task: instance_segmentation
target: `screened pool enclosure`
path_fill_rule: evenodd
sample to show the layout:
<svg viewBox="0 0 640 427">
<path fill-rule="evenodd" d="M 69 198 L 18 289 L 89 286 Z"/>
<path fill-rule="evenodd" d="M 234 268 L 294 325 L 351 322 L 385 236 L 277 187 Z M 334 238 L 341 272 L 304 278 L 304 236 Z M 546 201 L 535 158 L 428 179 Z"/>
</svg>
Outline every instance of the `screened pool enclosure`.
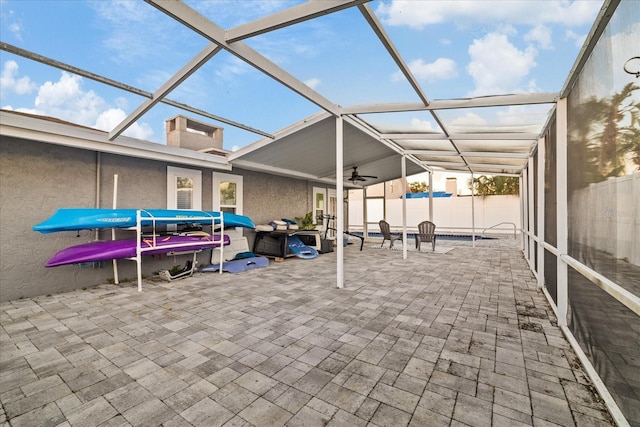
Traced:
<svg viewBox="0 0 640 427">
<path fill-rule="evenodd" d="M 4 57 L 25 59 L 33 66 L 53 67 L 130 96 L 129 114 L 105 134 L 105 144 L 116 140 L 145 116 L 168 118 L 180 110 L 250 135 L 251 143 L 237 150 L 228 150 L 227 159 L 232 167 L 333 185 L 338 195 L 364 184 L 348 179 L 356 166 L 359 173 L 371 177 L 365 185 L 377 184 L 421 173 L 445 172 L 519 177 L 522 250 L 558 318 L 558 322 L 618 424 L 640 426 L 640 8 L 635 0 L 605 0 L 560 91 L 542 92 L 533 87 L 529 92 L 442 96 L 431 100 L 403 53 L 411 42 L 378 16 L 389 3 L 365 0 L 292 2 L 277 11 L 240 24 L 217 13 L 211 2 L 147 0 L 142 6 L 157 25 L 181 43 L 174 53 L 142 65 L 154 79 L 138 81 L 145 89 L 127 83 L 127 64 L 120 68 L 101 61 L 73 63 L 67 54 L 73 50 L 98 51 L 105 46 L 84 46 L 82 38 L 50 47 L 54 52 L 41 51 L 42 45 L 0 43 Z M 297 28 L 296 37 L 322 30 L 327 16 L 337 16 L 357 30 L 358 37 L 348 41 L 355 56 L 346 55 L 341 37 L 328 37 L 325 41 L 345 63 L 332 77 L 334 82 L 346 81 L 354 87 L 369 84 L 371 96 L 357 104 L 346 89 L 323 90 L 289 71 L 291 64 L 261 51 L 289 36 L 288 29 Z M 185 103 L 183 97 L 195 80 L 203 98 L 215 99 L 219 93 L 237 91 L 234 96 L 246 99 L 246 113 L 256 118 L 250 125 L 225 116 L 223 104 L 213 111 Z M 265 93 L 247 93 L 232 85 L 221 87 L 220 59 L 242 64 L 259 78 Z M 394 93 L 360 64 L 354 53 L 379 57 L 380 68 L 391 69 L 403 86 Z M 278 123 L 277 131 L 260 129 L 258 106 L 292 113 L 296 122 Z M 336 286 L 344 288 L 343 248 L 338 244 Z M 155 72 L 171 56 L 182 61 L 170 76 Z M 343 212 L 337 212 L 335 224 L 339 234 L 346 227 Z M 558 72 L 553 62 L 538 65 L 551 74 Z M 311 69 L 322 60 L 305 56 L 305 65 Z M 139 49 L 155 49 L 141 39 Z M 516 120 L 500 121 L 508 111 Z"/>
</svg>

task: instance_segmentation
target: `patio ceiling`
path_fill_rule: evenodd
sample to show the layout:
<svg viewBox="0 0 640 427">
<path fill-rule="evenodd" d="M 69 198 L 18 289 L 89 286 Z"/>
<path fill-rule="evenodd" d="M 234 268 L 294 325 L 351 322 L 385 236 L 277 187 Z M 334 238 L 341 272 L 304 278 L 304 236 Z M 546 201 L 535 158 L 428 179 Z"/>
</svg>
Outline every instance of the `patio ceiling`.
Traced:
<svg viewBox="0 0 640 427">
<path fill-rule="evenodd" d="M 412 72 L 367 0 L 342 0 L 308 1 L 226 30 L 185 2 L 177 1 L 145 0 L 148 4 L 184 28 L 198 35 L 204 47 L 153 92 L 143 90 L 65 63 L 30 52 L 3 42 L 0 47 L 6 51 L 74 73 L 145 98 L 130 114 L 109 132 L 109 140 L 114 140 L 157 105 L 166 104 L 258 135 L 263 139 L 229 154 L 233 166 L 331 183 L 342 174 L 346 186 L 352 186 L 348 179 L 355 166 L 359 174 L 378 177 L 366 181 L 367 185 L 402 177 L 402 157 L 407 159 L 405 172 L 407 176 L 426 171 L 446 171 L 519 176 L 535 147 L 545 124 L 559 97 L 559 93 L 520 93 L 466 98 L 430 99 L 426 91 Z M 362 105 L 342 106 L 306 84 L 249 45 L 251 39 L 268 35 L 276 37 L 282 29 L 319 19 L 328 14 L 348 13 L 360 14 L 360 24 L 369 30 L 383 61 L 393 62 L 410 88 L 413 100 L 405 102 L 378 102 Z M 303 98 L 320 111 L 276 132 L 269 132 L 167 97 L 218 55 L 229 54 L 258 70 L 294 95 Z M 520 120 L 510 124 L 473 121 L 473 117 L 502 108 L 518 109 Z M 336 118 L 342 118 L 344 123 L 343 168 L 339 176 L 336 169 Z M 417 118 L 429 124 L 428 130 L 417 130 L 411 123 Z"/>
</svg>

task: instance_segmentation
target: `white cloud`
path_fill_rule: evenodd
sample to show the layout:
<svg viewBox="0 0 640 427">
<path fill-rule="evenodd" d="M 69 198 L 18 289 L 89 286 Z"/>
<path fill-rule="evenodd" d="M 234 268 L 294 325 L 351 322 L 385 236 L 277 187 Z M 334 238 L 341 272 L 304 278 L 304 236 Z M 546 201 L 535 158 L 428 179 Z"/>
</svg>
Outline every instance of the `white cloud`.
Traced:
<svg viewBox="0 0 640 427">
<path fill-rule="evenodd" d="M 23 40 L 22 36 L 21 32 L 22 34 L 23 27 L 21 22 L 14 22 L 9 25 L 9 30 L 17 40 L 21 41 Z"/>
<path fill-rule="evenodd" d="M 496 112 L 499 127 L 503 129 L 511 127 L 515 130 L 522 131 L 539 132 L 541 124 L 544 123 L 547 116 L 551 108 L 549 105 L 522 105 L 520 106 L 510 106 L 501 110 Z"/>
<path fill-rule="evenodd" d="M 232 57 L 227 60 L 225 60 L 224 64 L 214 72 L 219 77 L 225 80 L 229 80 L 234 78 L 235 76 L 244 74 L 252 71 L 252 67 L 236 57 Z"/>
<path fill-rule="evenodd" d="M 111 108 L 101 113 L 97 118 L 94 127 L 106 131 L 110 131 L 113 129 L 126 118 L 126 113 L 120 109 Z M 123 132 L 124 135 L 143 140 L 148 140 L 153 135 L 153 131 L 148 124 L 135 122 Z"/>
<path fill-rule="evenodd" d="M 454 119 L 449 123 L 449 127 L 462 126 L 466 127 L 471 126 L 484 126 L 488 123 L 484 118 L 479 115 L 475 113 L 467 113 Z"/>
<path fill-rule="evenodd" d="M 578 34 L 571 30 L 567 30 L 565 33 L 565 40 L 573 40 L 576 47 L 581 48 L 583 45 L 586 39 L 587 35 L 585 34 Z"/>
<path fill-rule="evenodd" d="M 17 41 L 23 41 L 22 34 L 24 27 L 21 19 L 17 18 L 14 10 L 8 8 L 4 1 L 0 1 L 0 6 L 2 9 L 1 19 L 3 28 L 5 26 Z"/>
<path fill-rule="evenodd" d="M 448 58 L 439 58 L 432 63 L 425 63 L 424 60 L 420 59 L 415 60 L 408 64 L 411 71 L 416 78 L 420 80 L 431 82 L 450 79 L 457 76 L 456 65 L 455 61 Z M 392 79 L 394 81 L 402 80 L 404 77 L 400 71 L 393 74 Z"/>
<path fill-rule="evenodd" d="M 392 0 L 380 4 L 376 11 L 385 24 L 399 26 L 406 26 L 420 30 L 426 26 L 452 21 L 459 25 L 470 23 L 509 23 L 515 25 L 535 25 L 555 23 L 570 26 L 590 24 L 597 14 L 603 1 L 585 1 L 545 0 L 542 7 L 540 2 L 526 2 L 514 0 L 504 0 L 493 5 L 475 0 L 421 1 Z"/>
<path fill-rule="evenodd" d="M 107 131 L 111 130 L 125 118 L 127 114 L 122 108 L 113 108 L 103 99 L 91 90 L 85 92 L 82 88 L 83 78 L 63 71 L 60 79 L 56 82 L 46 81 L 39 89 L 34 102 L 35 108 L 17 108 L 16 111 L 59 118 L 66 121 Z M 149 124 L 136 122 L 123 133 L 125 135 L 141 139 L 148 139 L 154 134 Z M 121 107 L 126 105 L 124 98 L 118 98 L 115 103 Z"/>
<path fill-rule="evenodd" d="M 541 90 L 538 86 L 535 79 L 532 79 L 527 82 L 527 91 L 528 93 L 532 93 L 541 92 Z"/>
<path fill-rule="evenodd" d="M 59 81 L 55 82 L 48 81 L 39 88 L 35 103 L 35 108 L 43 114 L 60 118 L 71 122 L 90 126 L 94 124 L 97 116 L 107 108 L 107 103 L 92 91 L 84 92 L 81 88 L 82 77 L 65 72 L 63 72 Z"/>
<path fill-rule="evenodd" d="M 135 2 L 124 0 L 115 0 L 107 2 L 88 2 L 88 5 L 94 9 L 100 22 L 105 22 L 110 31 L 101 44 L 105 51 L 113 53 L 109 59 L 117 63 L 132 63 L 142 61 L 148 61 L 155 57 L 169 54 L 171 46 L 170 42 L 176 37 L 175 31 L 169 30 L 169 21 L 165 20 L 151 8 L 142 2 Z M 149 46 L 155 47 L 151 50 Z"/>
<path fill-rule="evenodd" d="M 229 28 L 276 12 L 291 5 L 290 0 L 245 0 L 241 1 L 235 0 L 216 0 L 214 1 L 199 1 L 193 2 L 190 6 L 194 8 L 204 15 L 214 17 L 214 22 L 225 22 L 225 27 Z"/>
<path fill-rule="evenodd" d="M 531 29 L 524 37 L 524 40 L 530 42 L 536 42 L 541 49 L 549 50 L 553 49 L 552 38 L 552 33 L 551 29 L 544 25 L 540 24 Z"/>
<path fill-rule="evenodd" d="M 25 76 L 18 78 L 19 65 L 13 60 L 9 60 L 4 63 L 2 71 L 0 75 L 0 91 L 14 92 L 20 95 L 30 93 L 36 89 L 36 84 L 31 81 L 29 77 Z"/>
<path fill-rule="evenodd" d="M 126 110 L 128 107 L 128 101 L 126 98 L 122 97 L 117 97 L 115 101 L 116 106 L 121 109 Z"/>
<path fill-rule="evenodd" d="M 425 120 L 421 120 L 417 118 L 412 118 L 410 124 L 410 129 L 412 130 L 424 132 L 431 132 L 434 130 L 432 125 L 430 121 Z"/>
<path fill-rule="evenodd" d="M 321 83 L 320 79 L 313 77 L 303 82 L 312 89 L 316 90 L 317 88 Z"/>
<path fill-rule="evenodd" d="M 476 96 L 505 93 L 522 92 L 518 89 L 531 70 L 537 65 L 535 60 L 537 53 L 536 49 L 530 46 L 523 51 L 511 44 L 506 35 L 497 33 L 490 33 L 482 39 L 476 39 L 469 48 L 470 61 L 467 70 L 475 82 L 476 88 L 471 95 Z"/>
</svg>

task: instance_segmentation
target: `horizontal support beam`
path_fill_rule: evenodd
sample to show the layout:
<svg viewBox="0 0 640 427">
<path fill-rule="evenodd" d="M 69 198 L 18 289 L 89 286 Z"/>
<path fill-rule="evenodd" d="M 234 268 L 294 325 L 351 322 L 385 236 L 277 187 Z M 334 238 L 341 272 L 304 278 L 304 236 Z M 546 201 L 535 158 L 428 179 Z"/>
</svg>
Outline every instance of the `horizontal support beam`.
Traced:
<svg viewBox="0 0 640 427">
<path fill-rule="evenodd" d="M 483 168 L 510 170 L 520 171 L 526 166 L 526 162 L 523 162 L 522 166 L 517 165 L 497 164 L 469 163 L 468 166 L 473 169 L 476 168 L 480 169 Z"/>
<path fill-rule="evenodd" d="M 476 175 L 480 174 L 481 175 L 485 174 L 488 175 L 496 176 L 511 177 L 520 178 L 522 174 L 518 173 L 504 173 L 486 172 L 475 170 L 472 172 Z"/>
<path fill-rule="evenodd" d="M 481 169 L 484 168 L 496 169 L 509 170 L 514 170 L 518 171 L 523 169 L 525 165 L 521 167 L 517 165 L 497 164 L 475 164 L 471 163 L 467 164 L 463 162 L 453 162 L 433 161 L 423 160 L 422 164 L 427 166 L 450 167 L 465 167 Z"/>
<path fill-rule="evenodd" d="M 456 109 L 486 107 L 494 107 L 518 105 L 553 104 L 557 101 L 559 97 L 558 93 L 553 93 L 536 93 L 503 95 L 487 96 L 483 97 L 441 100 L 432 100 L 427 107 L 422 103 L 400 103 L 378 104 L 344 107 L 343 114 L 359 114 L 380 113 L 421 111 L 430 110 Z"/>
<path fill-rule="evenodd" d="M 406 150 L 404 153 L 419 156 L 450 157 L 484 157 L 495 158 L 528 159 L 530 154 L 524 153 L 516 153 L 494 152 L 462 152 L 458 153 L 454 151 L 421 150 Z"/>
<path fill-rule="evenodd" d="M 461 152 L 461 155 L 465 157 L 485 157 L 494 158 L 515 159 L 529 159 L 529 153 L 518 153 L 496 152 Z"/>
<path fill-rule="evenodd" d="M 409 150 L 405 150 L 405 154 L 410 155 L 422 156 L 453 157 L 460 157 L 459 153 L 455 151 L 426 150 L 413 149 Z"/>
<path fill-rule="evenodd" d="M 336 12 L 367 2 L 372 0 L 324 0 L 322 1 L 310 1 L 241 25 L 233 28 L 226 31 L 226 42 L 231 43 L 252 37 L 309 20 L 325 15 Z"/>
<path fill-rule="evenodd" d="M 466 167 L 467 165 L 466 163 L 462 162 L 454 162 L 432 161 L 428 161 L 425 160 L 421 161 L 422 164 L 428 166 L 447 167 Z"/>
<path fill-rule="evenodd" d="M 448 137 L 441 133 L 381 133 L 380 137 L 399 141 L 404 140 L 526 140 L 537 141 L 540 134 L 527 132 L 510 132 L 506 133 L 496 132 L 492 133 L 460 133 L 452 134 Z"/>
</svg>

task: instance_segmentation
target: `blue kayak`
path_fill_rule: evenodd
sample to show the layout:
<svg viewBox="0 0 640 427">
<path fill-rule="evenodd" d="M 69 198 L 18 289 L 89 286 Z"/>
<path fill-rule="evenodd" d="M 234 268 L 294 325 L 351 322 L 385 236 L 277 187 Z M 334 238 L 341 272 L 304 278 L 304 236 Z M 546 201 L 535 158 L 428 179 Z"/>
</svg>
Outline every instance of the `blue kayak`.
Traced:
<svg viewBox="0 0 640 427">
<path fill-rule="evenodd" d="M 136 227 L 138 209 L 103 209 L 81 208 L 60 208 L 51 217 L 39 224 L 33 226 L 33 230 L 45 234 L 64 231 L 73 231 L 91 229 L 126 228 Z M 156 224 L 213 224 L 219 225 L 221 221 L 220 212 L 210 211 L 151 209 L 141 209 L 141 222 L 143 226 L 152 226 L 154 218 Z M 249 217 L 232 213 L 222 212 L 222 218 L 224 222 L 224 227 L 241 227 L 254 229 L 255 225 Z"/>
</svg>

